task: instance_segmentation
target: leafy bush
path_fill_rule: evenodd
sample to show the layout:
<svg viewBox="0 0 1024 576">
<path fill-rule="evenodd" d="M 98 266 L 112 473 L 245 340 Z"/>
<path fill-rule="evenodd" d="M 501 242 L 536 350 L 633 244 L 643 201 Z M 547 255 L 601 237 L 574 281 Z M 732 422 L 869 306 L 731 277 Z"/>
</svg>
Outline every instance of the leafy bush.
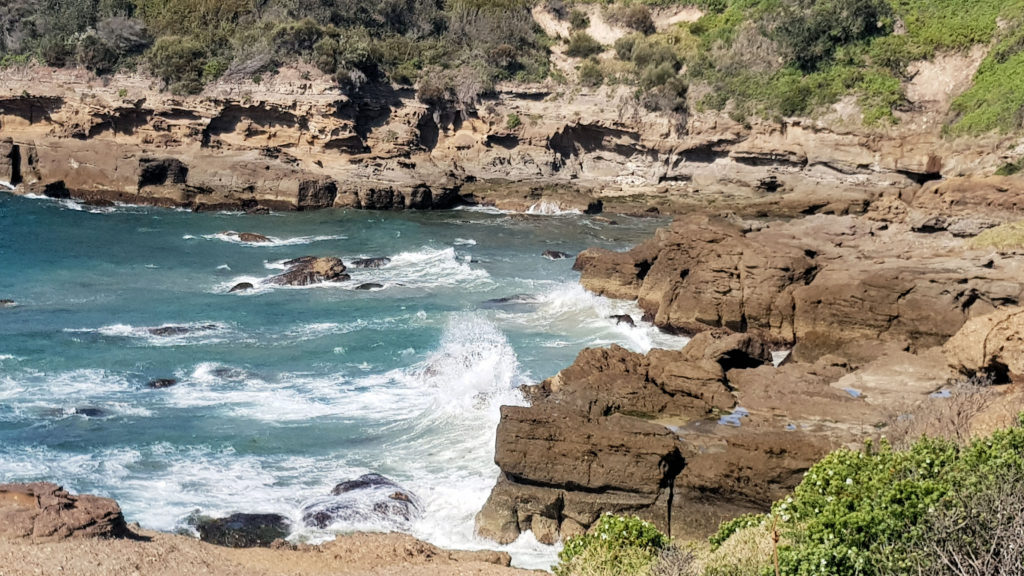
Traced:
<svg viewBox="0 0 1024 576">
<path fill-rule="evenodd" d="M 148 55 L 148 60 L 153 73 L 162 80 L 174 93 L 190 94 L 199 93 L 202 89 L 202 77 L 206 59 L 206 52 L 198 43 L 181 37 L 166 36 L 159 39 L 154 45 Z"/>
<path fill-rule="evenodd" d="M 574 57 L 585 58 L 601 53 L 604 49 L 602 45 L 595 39 L 585 32 L 574 32 L 570 37 L 568 46 L 565 52 L 568 56 Z"/>
<path fill-rule="evenodd" d="M 595 59 L 591 58 L 583 62 L 579 68 L 579 80 L 582 85 L 593 87 L 599 86 L 604 83 L 604 74 L 599 63 Z"/>
<path fill-rule="evenodd" d="M 650 34 L 655 32 L 655 26 L 649 8 L 641 4 L 622 5 L 616 4 L 612 4 L 606 8 L 605 15 L 606 19 L 611 23 L 637 31 L 643 34 Z"/>
<path fill-rule="evenodd" d="M 617 576 L 636 573 L 649 567 L 669 544 L 669 539 L 651 523 L 635 517 L 603 515 L 588 533 L 568 539 L 559 555 L 560 562 L 553 569 L 556 576 L 572 576 L 580 574 Z"/>
<path fill-rule="evenodd" d="M 841 46 L 885 34 L 890 30 L 891 8 L 884 0 L 783 0 L 776 35 L 777 40 L 788 49 L 790 60 L 803 71 L 814 71 L 828 61 Z"/>
<path fill-rule="evenodd" d="M 587 29 L 590 24 L 589 18 L 585 12 L 574 8 L 569 14 L 569 20 L 571 28 L 575 31 L 582 31 Z"/>
<path fill-rule="evenodd" d="M 506 128 L 509 130 L 514 130 L 518 128 L 523 124 L 519 115 L 515 113 L 508 113 L 506 120 Z"/>
<path fill-rule="evenodd" d="M 115 69 L 118 61 L 118 55 L 108 44 L 95 35 L 89 35 L 82 38 L 78 43 L 76 50 L 76 60 L 82 66 L 98 74 L 105 74 Z"/>
<path fill-rule="evenodd" d="M 1021 172 L 1024 168 L 1024 158 L 1023 158 L 1014 162 L 1008 162 L 999 167 L 994 174 L 997 176 L 1010 176 Z"/>
</svg>

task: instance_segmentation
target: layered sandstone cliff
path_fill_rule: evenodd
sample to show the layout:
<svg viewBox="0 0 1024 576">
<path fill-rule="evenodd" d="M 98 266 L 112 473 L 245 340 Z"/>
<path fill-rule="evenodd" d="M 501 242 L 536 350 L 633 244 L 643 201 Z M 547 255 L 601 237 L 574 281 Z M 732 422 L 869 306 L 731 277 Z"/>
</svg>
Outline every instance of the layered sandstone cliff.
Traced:
<svg viewBox="0 0 1024 576">
<path fill-rule="evenodd" d="M 866 128 L 847 102 L 817 120 L 758 121 L 746 127 L 718 114 L 697 115 L 687 120 L 645 113 L 632 103 L 628 86 L 593 89 L 550 82 L 542 85 L 503 86 L 472 109 L 424 104 L 412 90 L 378 85 L 347 95 L 312 68 L 288 68 L 259 84 L 215 84 L 197 97 L 176 97 L 163 92 L 152 78 L 122 74 L 100 80 L 82 71 L 28 67 L 0 70 L 0 180 L 43 194 L 44 185 L 62 181 L 71 195 L 87 200 L 159 204 L 204 209 L 263 207 L 278 209 L 306 209 L 333 206 L 383 209 L 449 207 L 466 194 L 468 199 L 522 210 L 545 199 L 564 208 L 585 207 L 597 197 L 611 206 L 656 206 L 668 212 L 709 205 L 752 205 L 755 212 L 790 214 L 858 210 L 882 191 L 915 189 L 921 182 L 945 176 L 991 172 L 1018 142 L 1012 137 L 993 136 L 970 140 L 943 140 L 934 95 L 924 90 L 897 126 Z M 567 189 L 584 199 L 565 197 Z M 507 183 L 519 186 L 510 195 Z"/>
</svg>

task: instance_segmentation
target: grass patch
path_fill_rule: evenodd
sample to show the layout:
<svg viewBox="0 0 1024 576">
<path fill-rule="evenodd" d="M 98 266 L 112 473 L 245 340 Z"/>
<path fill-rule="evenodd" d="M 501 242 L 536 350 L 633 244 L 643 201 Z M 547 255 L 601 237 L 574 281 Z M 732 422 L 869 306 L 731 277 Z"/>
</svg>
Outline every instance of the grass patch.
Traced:
<svg viewBox="0 0 1024 576">
<path fill-rule="evenodd" d="M 1024 249 L 1024 220 L 1012 223 L 1004 224 L 997 227 L 986 230 L 977 236 L 971 239 L 969 244 L 972 248 L 981 249 L 987 248 L 999 250 L 1011 250 Z"/>
</svg>

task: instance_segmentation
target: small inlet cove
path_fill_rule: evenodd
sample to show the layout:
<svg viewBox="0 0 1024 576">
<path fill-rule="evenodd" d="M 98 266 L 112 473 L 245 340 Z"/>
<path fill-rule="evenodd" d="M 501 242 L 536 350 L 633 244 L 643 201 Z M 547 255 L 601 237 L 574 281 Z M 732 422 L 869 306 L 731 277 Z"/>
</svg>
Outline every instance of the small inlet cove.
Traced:
<svg viewBox="0 0 1024 576">
<path fill-rule="evenodd" d="M 115 497 L 128 520 L 159 531 L 190 531 L 190 518 L 245 513 L 277 513 L 290 519 L 292 541 L 319 543 L 347 531 L 402 531 L 445 547 L 470 549 L 496 546 L 473 535 L 473 519 L 495 482 L 494 443 L 500 405 L 526 403 L 517 387 L 555 375 L 585 347 L 618 344 L 635 351 L 685 345 L 685 339 L 662 334 L 648 324 L 620 322 L 611 317 L 627 313 L 640 320 L 636 305 L 589 295 L 578 284 L 572 256 L 590 245 L 622 250 L 638 243 L 663 221 L 619 217 L 615 223 L 576 214 L 529 215 L 467 210 L 429 213 L 376 213 L 333 210 L 262 215 L 187 212 L 129 206 L 97 208 L 73 203 L 0 194 L 0 297 L 14 301 L 0 316 L 0 482 L 56 481 L 71 491 Z M 299 287 L 273 283 L 291 260 L 307 256 L 341 258 L 350 280 Z M 331 496 L 334 486 L 369 474 L 380 474 L 401 488 L 400 505 L 380 506 L 378 489 Z M 558 551 L 525 535 L 505 548 L 519 566 L 548 568 Z"/>
</svg>

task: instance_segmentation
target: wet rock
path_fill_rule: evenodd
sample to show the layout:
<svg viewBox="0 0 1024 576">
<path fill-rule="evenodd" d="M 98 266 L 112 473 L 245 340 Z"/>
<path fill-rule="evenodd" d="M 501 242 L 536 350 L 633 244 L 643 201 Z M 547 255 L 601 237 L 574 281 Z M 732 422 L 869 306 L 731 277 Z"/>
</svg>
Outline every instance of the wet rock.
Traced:
<svg viewBox="0 0 1024 576">
<path fill-rule="evenodd" d="M 206 324 L 197 326 L 169 325 L 159 327 L 151 328 L 147 330 L 152 336 L 169 337 L 181 336 L 196 332 L 206 332 L 215 330 L 219 327 L 214 324 Z"/>
<path fill-rule="evenodd" d="M 153 389 L 160 389 L 172 387 L 178 383 L 178 380 L 173 378 L 162 378 L 158 379 L 153 379 L 147 383 L 147 387 Z"/>
<path fill-rule="evenodd" d="M 306 286 L 319 283 L 345 281 L 350 279 L 349 275 L 345 273 L 346 267 L 340 259 L 332 257 L 303 257 L 298 259 L 290 260 L 284 264 L 289 267 L 284 273 L 274 277 L 268 281 L 273 284 L 292 286 Z"/>
<path fill-rule="evenodd" d="M 272 242 L 270 238 L 264 235 L 254 233 L 242 232 L 244 233 L 228 232 L 224 232 L 225 235 L 236 237 L 239 241 L 249 243 L 267 243 Z"/>
<path fill-rule="evenodd" d="M 327 178 L 320 178 L 320 179 L 301 181 L 298 188 L 297 209 L 302 210 L 326 208 L 333 205 L 338 194 L 337 184 L 333 179 Z"/>
<path fill-rule="evenodd" d="M 14 300 L 8 299 L 0 299 L 0 308 L 10 308 L 16 306 L 16 302 Z"/>
<path fill-rule="evenodd" d="M 381 268 L 391 263 L 391 259 L 386 257 L 374 257 L 372 258 L 356 259 L 351 262 L 351 266 L 354 268 L 375 269 Z"/>
<path fill-rule="evenodd" d="M 247 282 L 236 283 L 228 292 L 231 293 L 245 291 L 250 290 L 254 288 L 254 284 Z"/>
<path fill-rule="evenodd" d="M 254 206 L 245 209 L 245 213 L 251 215 L 265 215 L 270 213 L 270 209 L 264 206 Z"/>
<path fill-rule="evenodd" d="M 42 195 L 47 197 L 57 199 L 71 199 L 71 194 L 64 181 L 56 181 L 48 183 L 34 183 L 27 186 L 27 192 L 31 194 Z"/>
<path fill-rule="evenodd" d="M 72 537 L 95 537 L 106 538 L 127 536 L 129 532 L 120 508 L 114 500 L 90 495 L 74 495 L 51 483 L 32 483 L 28 484 L 0 484 L 0 538 L 20 538 L 42 541 L 59 540 Z"/>
<path fill-rule="evenodd" d="M 385 287 L 381 284 L 377 283 L 363 283 L 356 287 L 356 290 L 363 291 L 367 291 L 383 289 Z"/>
<path fill-rule="evenodd" d="M 290 523 L 286 517 L 278 514 L 258 514 L 236 513 L 224 518 L 212 518 L 200 517 L 193 521 L 202 541 L 217 545 L 234 548 L 269 547 L 275 540 L 286 538 L 290 531 Z"/>
<path fill-rule="evenodd" d="M 303 522 L 309 526 L 324 528 L 336 523 L 357 524 L 381 524 L 399 527 L 405 526 L 422 513 L 421 505 L 417 497 L 393 481 L 379 474 L 371 473 L 336 485 L 329 496 L 313 500 L 303 507 Z"/>
<path fill-rule="evenodd" d="M 108 414 L 105 411 L 99 408 L 91 407 L 77 407 L 73 409 L 73 413 L 77 415 L 83 416 L 89 418 L 99 418 L 104 417 Z"/>
<path fill-rule="evenodd" d="M 542 256 L 551 260 L 555 260 L 564 259 L 572 257 L 572 255 L 564 252 L 552 250 L 545 250 L 542 254 Z"/>
<path fill-rule="evenodd" d="M 635 327 L 635 322 L 631 316 L 627 314 L 620 315 L 613 315 L 608 318 L 616 320 L 616 325 L 622 324 L 624 323 L 631 327 Z"/>
</svg>

